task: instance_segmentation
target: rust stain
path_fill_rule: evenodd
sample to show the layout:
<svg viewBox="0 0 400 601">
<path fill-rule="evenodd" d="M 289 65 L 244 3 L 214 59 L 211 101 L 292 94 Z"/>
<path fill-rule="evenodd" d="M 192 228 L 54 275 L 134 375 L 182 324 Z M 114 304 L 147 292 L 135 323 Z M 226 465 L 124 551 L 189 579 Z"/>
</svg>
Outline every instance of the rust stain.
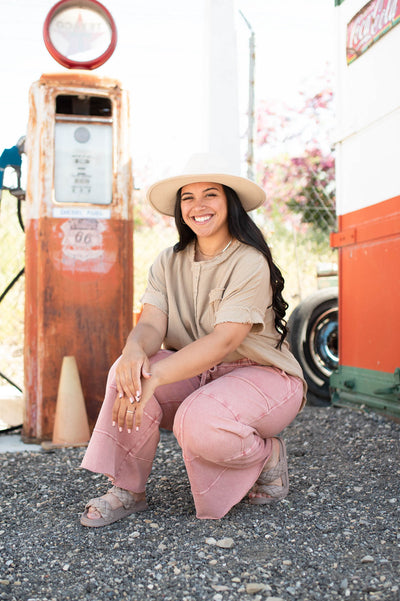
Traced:
<svg viewBox="0 0 400 601">
<path fill-rule="evenodd" d="M 88 70 L 74 70 L 70 70 L 65 72 L 42 74 L 39 81 L 42 84 L 53 86 L 79 86 L 111 89 L 116 88 L 121 89 L 121 83 L 117 79 L 98 75 Z"/>
</svg>

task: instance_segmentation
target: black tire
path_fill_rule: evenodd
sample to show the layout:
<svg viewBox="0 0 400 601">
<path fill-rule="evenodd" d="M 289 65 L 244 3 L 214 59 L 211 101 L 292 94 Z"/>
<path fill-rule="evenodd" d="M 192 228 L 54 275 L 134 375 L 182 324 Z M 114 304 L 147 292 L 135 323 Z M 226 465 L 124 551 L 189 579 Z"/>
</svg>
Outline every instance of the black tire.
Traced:
<svg viewBox="0 0 400 601">
<path fill-rule="evenodd" d="M 309 296 L 296 307 L 288 320 L 289 336 L 288 336 L 292 352 L 301 365 L 309 389 L 308 398 L 308 404 L 319 406 L 326 406 L 330 404 L 329 378 L 331 374 L 338 367 L 338 290 L 334 288 L 326 288 L 317 291 Z"/>
</svg>

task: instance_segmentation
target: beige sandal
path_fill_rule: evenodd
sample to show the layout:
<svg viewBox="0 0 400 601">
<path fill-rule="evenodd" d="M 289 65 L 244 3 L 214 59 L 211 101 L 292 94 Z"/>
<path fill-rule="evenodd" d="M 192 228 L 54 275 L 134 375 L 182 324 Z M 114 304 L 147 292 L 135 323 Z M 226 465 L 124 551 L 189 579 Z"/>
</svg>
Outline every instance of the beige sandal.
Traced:
<svg viewBox="0 0 400 601">
<path fill-rule="evenodd" d="M 85 505 L 85 510 L 81 516 L 80 521 L 82 525 L 90 527 L 100 527 L 108 525 L 125 517 L 133 513 L 142 511 L 148 508 L 147 500 L 136 501 L 128 491 L 118 487 L 114 486 L 106 493 L 111 493 L 117 497 L 121 502 L 123 506 L 113 509 L 108 501 L 101 497 L 92 499 Z M 101 518 L 88 518 L 88 511 L 90 507 L 95 508 L 100 514 Z"/>
<path fill-rule="evenodd" d="M 250 498 L 249 502 L 256 505 L 271 504 L 280 500 L 287 496 L 289 489 L 288 469 L 285 442 L 279 437 L 277 437 L 280 447 L 279 459 L 276 465 L 270 469 L 262 471 L 254 487 L 250 492 L 268 495 L 267 497 L 256 497 Z M 279 486 L 271 483 L 280 478 L 281 478 L 283 485 Z"/>
</svg>

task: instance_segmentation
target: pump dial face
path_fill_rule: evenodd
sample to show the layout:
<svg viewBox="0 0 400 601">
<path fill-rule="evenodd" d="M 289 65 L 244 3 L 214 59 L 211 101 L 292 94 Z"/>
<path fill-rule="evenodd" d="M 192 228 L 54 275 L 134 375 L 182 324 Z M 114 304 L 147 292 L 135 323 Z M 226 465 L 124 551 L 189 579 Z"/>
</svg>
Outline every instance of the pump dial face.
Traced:
<svg viewBox="0 0 400 601">
<path fill-rule="evenodd" d="M 114 20 L 106 8 L 96 0 L 60 0 L 50 11 L 45 21 L 43 33 L 45 44 L 53 58 L 67 68 L 93 69 L 103 64 L 111 55 L 115 49 L 117 36 Z"/>
</svg>

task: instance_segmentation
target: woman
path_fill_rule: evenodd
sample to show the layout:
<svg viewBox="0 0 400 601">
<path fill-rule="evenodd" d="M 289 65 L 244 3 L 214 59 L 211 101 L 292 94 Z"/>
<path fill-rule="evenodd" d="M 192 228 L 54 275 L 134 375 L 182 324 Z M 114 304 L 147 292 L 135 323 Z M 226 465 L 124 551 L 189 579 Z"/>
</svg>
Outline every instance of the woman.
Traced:
<svg viewBox="0 0 400 601">
<path fill-rule="evenodd" d="M 143 311 L 137 326 L 131 331 L 121 357 L 110 370 L 104 403 L 81 467 L 108 475 L 114 486 L 102 497 L 90 500 L 81 519 L 83 526 L 102 526 L 147 508 L 145 488 L 159 439 L 159 427 L 173 430 L 182 449 L 198 518 L 220 519 L 247 494 L 252 504 L 268 504 L 284 498 L 288 492 L 288 477 L 285 444 L 277 435 L 293 420 L 305 402 L 305 385 L 300 367 L 288 349 L 285 316 L 287 305 L 282 296 L 284 280 L 260 231 L 246 212 L 260 206 L 265 200 L 264 190 L 251 181 L 228 173 L 214 162 L 209 166 L 210 157 L 195 154 L 183 175 L 163 180 L 150 187 L 147 197 L 151 205 L 162 214 L 174 216 L 179 236 L 177 245 L 160 253 L 150 270 L 147 289 L 142 299 Z"/>
</svg>

